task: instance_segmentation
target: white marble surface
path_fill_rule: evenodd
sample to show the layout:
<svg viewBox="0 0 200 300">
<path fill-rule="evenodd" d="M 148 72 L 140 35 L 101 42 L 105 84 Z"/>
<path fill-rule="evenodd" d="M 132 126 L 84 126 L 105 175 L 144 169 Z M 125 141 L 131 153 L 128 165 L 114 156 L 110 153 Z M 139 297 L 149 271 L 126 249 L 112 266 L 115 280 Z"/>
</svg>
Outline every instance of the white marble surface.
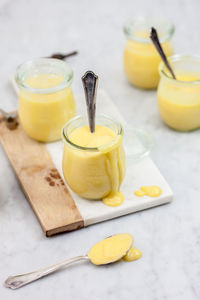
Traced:
<svg viewBox="0 0 200 300">
<path fill-rule="evenodd" d="M 79 55 L 69 60 L 75 72 L 74 93 L 82 91 L 80 76 L 88 69 L 93 69 L 100 76 L 100 86 L 107 90 L 125 118 L 132 125 L 140 126 L 152 132 L 156 143 L 152 157 L 171 186 L 174 192 L 174 201 L 170 204 L 102 223 L 74 232 L 50 238 L 45 238 L 36 219 L 19 186 L 1 147 L 0 150 L 0 299 L 4 300 L 47 299 L 51 300 L 64 299 L 99 299 L 124 300 L 128 299 L 147 300 L 200 300 L 200 203 L 199 199 L 200 189 L 199 179 L 200 147 L 199 131 L 186 134 L 173 132 L 162 124 L 157 113 L 155 92 L 142 92 L 131 87 L 124 78 L 122 67 L 122 55 L 124 40 L 121 28 L 123 23 L 132 16 L 145 13 L 166 16 L 173 20 L 177 28 L 174 40 L 176 52 L 200 53 L 200 42 L 198 34 L 200 4 L 198 0 L 167 0 L 157 1 L 139 0 L 87 1 L 20 0 L 16 1 L 0 0 L 0 83 L 1 107 L 8 110 L 17 107 L 17 101 L 8 81 L 18 63 L 30 58 L 48 55 L 55 51 L 68 51 L 76 49 L 80 51 Z M 3 287 L 3 281 L 8 275 L 31 270 L 38 267 L 86 252 L 93 243 L 110 234 L 129 231 L 133 234 L 136 246 L 143 251 L 143 258 L 133 263 L 120 262 L 114 265 L 98 268 L 86 263 L 75 265 L 66 270 L 18 290 L 12 291 Z"/>
</svg>

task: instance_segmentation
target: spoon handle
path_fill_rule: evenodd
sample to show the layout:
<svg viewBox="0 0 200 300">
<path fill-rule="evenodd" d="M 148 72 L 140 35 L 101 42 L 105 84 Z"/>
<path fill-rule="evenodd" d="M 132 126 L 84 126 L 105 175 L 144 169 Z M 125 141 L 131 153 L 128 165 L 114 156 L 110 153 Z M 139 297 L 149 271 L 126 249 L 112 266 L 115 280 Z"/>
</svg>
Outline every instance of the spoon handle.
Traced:
<svg viewBox="0 0 200 300">
<path fill-rule="evenodd" d="M 88 71 L 83 75 L 82 80 L 85 93 L 87 108 L 88 116 L 90 131 L 93 132 L 95 131 L 95 121 L 96 103 L 96 95 L 98 79 L 98 76 L 96 75 L 91 71 Z"/>
<path fill-rule="evenodd" d="M 38 279 L 48 275 L 61 269 L 64 267 L 66 267 L 71 264 L 78 261 L 85 260 L 89 260 L 88 256 L 86 255 L 84 256 L 78 256 L 50 266 L 37 270 L 32 272 L 19 275 L 13 276 L 8 277 L 6 281 L 5 280 L 5 285 L 7 288 L 16 289 L 21 287 Z"/>
<path fill-rule="evenodd" d="M 54 58 L 58 59 L 63 60 L 71 56 L 78 54 L 78 51 L 74 51 L 66 54 L 59 53 L 55 53 L 50 56 L 50 58 Z"/>
<path fill-rule="evenodd" d="M 176 79 L 176 77 L 170 65 L 159 41 L 159 40 L 156 29 L 152 27 L 151 30 L 150 37 L 154 45 L 162 59 L 164 63 L 174 79 Z"/>
</svg>

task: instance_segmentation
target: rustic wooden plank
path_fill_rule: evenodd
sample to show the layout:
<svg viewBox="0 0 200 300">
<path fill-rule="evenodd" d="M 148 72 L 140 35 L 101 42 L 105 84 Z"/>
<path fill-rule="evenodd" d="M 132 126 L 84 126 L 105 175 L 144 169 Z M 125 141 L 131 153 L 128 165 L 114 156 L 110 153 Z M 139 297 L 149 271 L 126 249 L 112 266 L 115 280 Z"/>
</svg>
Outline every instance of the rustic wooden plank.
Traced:
<svg viewBox="0 0 200 300">
<path fill-rule="evenodd" d="M 0 121 L 0 140 L 19 181 L 29 202 L 37 217 L 46 236 L 51 236 L 58 233 L 75 230 L 83 227 L 84 223 L 83 219 L 60 175 L 53 162 L 44 144 L 37 142 L 27 136 L 22 129 L 20 125 L 15 130 L 11 130 L 6 127 L 5 121 L 1 118 Z"/>
</svg>

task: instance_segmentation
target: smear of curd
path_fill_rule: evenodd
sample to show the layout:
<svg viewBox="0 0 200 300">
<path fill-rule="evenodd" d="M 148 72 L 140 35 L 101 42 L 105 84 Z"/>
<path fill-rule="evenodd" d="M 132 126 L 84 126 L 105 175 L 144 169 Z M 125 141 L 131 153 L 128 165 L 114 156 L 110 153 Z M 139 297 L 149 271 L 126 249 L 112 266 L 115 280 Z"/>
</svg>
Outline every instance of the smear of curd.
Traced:
<svg viewBox="0 0 200 300">
<path fill-rule="evenodd" d="M 151 197 L 157 197 L 161 195 L 162 191 L 160 188 L 161 187 L 155 186 L 142 186 L 140 189 L 140 190 L 135 191 L 134 194 L 139 197 L 146 196 L 144 195 Z"/>
</svg>

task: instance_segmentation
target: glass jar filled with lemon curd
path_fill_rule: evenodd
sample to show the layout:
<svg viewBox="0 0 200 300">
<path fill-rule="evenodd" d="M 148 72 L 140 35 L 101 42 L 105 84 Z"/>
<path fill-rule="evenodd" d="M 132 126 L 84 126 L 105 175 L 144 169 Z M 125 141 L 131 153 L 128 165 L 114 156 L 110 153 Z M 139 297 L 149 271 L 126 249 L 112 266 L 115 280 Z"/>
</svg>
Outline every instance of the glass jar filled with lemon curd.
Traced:
<svg viewBox="0 0 200 300">
<path fill-rule="evenodd" d="M 176 130 L 181 131 L 189 131 L 194 130 L 200 127 L 200 56 L 180 55 L 175 55 L 169 58 L 169 60 L 172 68 L 176 76 L 174 80 L 166 69 L 163 63 L 160 64 L 159 69 L 161 78 L 159 83 L 157 95 L 158 99 L 158 106 L 161 117 L 164 122 L 170 127 Z"/>
<path fill-rule="evenodd" d="M 27 135 L 34 139 L 43 142 L 50 142 L 55 141 L 61 138 L 61 130 L 64 124 L 70 119 L 75 116 L 76 108 L 71 86 L 73 77 L 73 73 L 68 64 L 61 60 L 48 58 L 40 58 L 38 59 L 28 61 L 18 67 L 17 69 L 15 78 L 20 91 L 19 94 L 19 102 L 18 111 L 20 123 Z"/>
<path fill-rule="evenodd" d="M 102 199 L 105 205 L 114 206 L 120 205 L 123 201 L 123 196 L 120 192 L 120 187 L 125 174 L 125 155 L 122 142 L 123 130 L 121 124 L 103 115 L 96 118 L 95 132 L 91 133 L 88 126 L 88 122 L 87 118 L 79 116 L 69 121 L 64 127 L 62 131 L 64 144 L 64 149 L 62 166 L 64 177 L 67 183 L 72 190 L 79 195 L 84 198 L 95 200 Z"/>
<path fill-rule="evenodd" d="M 130 83 L 139 88 L 144 89 L 154 89 L 157 87 L 159 80 L 159 76 L 158 67 L 161 60 L 159 55 L 156 50 L 149 36 L 151 27 L 155 27 L 158 33 L 160 41 L 165 52 L 166 56 L 171 56 L 173 52 L 171 41 L 174 31 L 174 26 L 169 22 L 165 20 L 161 19 L 152 18 L 144 17 L 138 17 L 127 23 L 124 27 L 124 32 L 127 39 L 124 51 L 124 70 L 127 77 Z"/>
</svg>

